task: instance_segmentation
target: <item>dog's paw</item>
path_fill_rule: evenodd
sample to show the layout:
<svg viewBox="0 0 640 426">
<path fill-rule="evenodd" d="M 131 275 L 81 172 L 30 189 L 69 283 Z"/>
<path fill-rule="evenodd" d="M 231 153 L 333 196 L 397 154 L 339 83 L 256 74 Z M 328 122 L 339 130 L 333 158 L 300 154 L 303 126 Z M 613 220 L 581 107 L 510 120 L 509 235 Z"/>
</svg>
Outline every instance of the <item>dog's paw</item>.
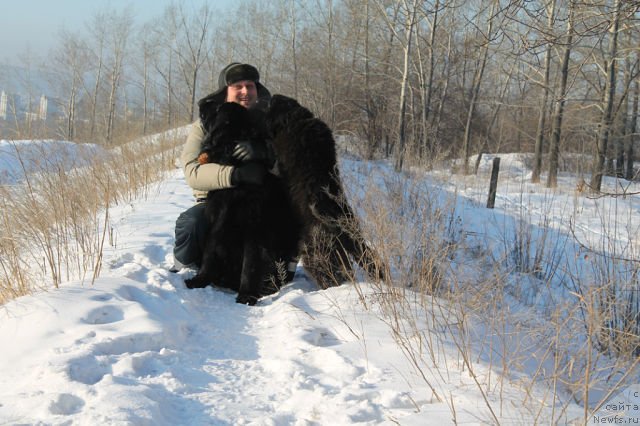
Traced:
<svg viewBox="0 0 640 426">
<path fill-rule="evenodd" d="M 195 278 L 187 279 L 184 281 L 187 288 L 189 289 L 202 288 L 206 287 L 207 283 L 202 280 L 197 279 L 197 277 L 193 277 Z"/>
<path fill-rule="evenodd" d="M 237 304 L 238 303 L 247 305 L 252 306 L 256 305 L 257 301 L 258 301 L 258 297 L 254 295 L 244 294 L 239 294 L 236 299 Z"/>
</svg>

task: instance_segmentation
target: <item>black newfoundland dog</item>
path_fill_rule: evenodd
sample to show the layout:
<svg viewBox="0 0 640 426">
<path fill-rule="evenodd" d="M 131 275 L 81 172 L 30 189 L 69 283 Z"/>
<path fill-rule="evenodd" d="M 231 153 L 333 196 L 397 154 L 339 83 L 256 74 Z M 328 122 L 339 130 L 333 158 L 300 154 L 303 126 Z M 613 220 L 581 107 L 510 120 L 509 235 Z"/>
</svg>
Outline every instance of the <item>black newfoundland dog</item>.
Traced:
<svg viewBox="0 0 640 426">
<path fill-rule="evenodd" d="M 346 200 L 338 170 L 335 143 L 331 130 L 328 126 L 295 100 L 281 95 L 273 95 L 265 118 L 278 164 L 279 173 L 287 184 L 295 214 L 302 226 L 301 237 L 303 245 L 301 250 L 304 267 L 323 289 L 353 278 L 352 260 L 356 262 L 369 274 L 370 278 L 384 280 L 383 267 L 378 257 L 364 239 L 354 212 Z"/>
<path fill-rule="evenodd" d="M 212 284 L 238 291 L 237 302 L 252 305 L 262 296 L 277 291 L 282 275 L 278 262 L 296 255 L 300 231 L 290 203 L 287 187 L 280 178 L 268 173 L 262 186 L 245 185 L 208 192 L 205 213 L 211 225 L 200 269 L 195 277 L 184 281 L 188 288 L 200 288 Z M 219 107 L 212 122 L 204 124 L 206 135 L 199 161 L 217 162 L 224 165 L 239 166 L 243 163 L 232 156 L 237 141 L 247 141 L 253 144 L 266 144 L 264 113 L 258 110 L 248 110 L 235 103 L 224 103 Z"/>
</svg>

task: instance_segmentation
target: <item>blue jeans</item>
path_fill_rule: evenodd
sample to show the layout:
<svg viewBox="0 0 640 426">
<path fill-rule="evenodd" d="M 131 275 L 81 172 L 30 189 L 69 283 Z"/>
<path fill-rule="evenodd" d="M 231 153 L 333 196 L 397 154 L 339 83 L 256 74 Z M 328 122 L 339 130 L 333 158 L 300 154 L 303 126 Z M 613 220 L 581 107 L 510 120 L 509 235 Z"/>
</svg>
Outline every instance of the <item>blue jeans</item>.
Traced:
<svg viewBox="0 0 640 426">
<path fill-rule="evenodd" d="M 209 222 L 205 215 L 205 209 L 206 203 L 198 203 L 180 214 L 176 221 L 175 232 L 174 258 L 184 266 L 198 268 L 201 266 L 202 257 L 204 248 L 209 231 Z"/>
</svg>

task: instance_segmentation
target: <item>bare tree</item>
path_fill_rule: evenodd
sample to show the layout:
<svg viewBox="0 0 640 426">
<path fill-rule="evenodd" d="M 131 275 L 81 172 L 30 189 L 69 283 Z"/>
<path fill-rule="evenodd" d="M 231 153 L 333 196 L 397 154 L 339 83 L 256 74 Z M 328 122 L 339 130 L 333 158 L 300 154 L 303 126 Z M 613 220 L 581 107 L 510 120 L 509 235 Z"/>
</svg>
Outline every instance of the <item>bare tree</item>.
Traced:
<svg viewBox="0 0 640 426">
<path fill-rule="evenodd" d="M 109 32 L 108 34 L 109 62 L 107 66 L 108 70 L 108 78 L 109 90 L 106 135 L 106 140 L 107 144 L 112 144 L 114 136 L 114 122 L 116 117 L 117 99 L 117 95 L 121 83 L 130 35 L 133 28 L 133 21 L 131 9 L 125 9 L 121 14 L 113 13 L 108 15 Z"/>
<path fill-rule="evenodd" d="M 438 106 L 434 115 L 433 115 L 431 127 L 433 128 L 434 145 L 436 144 L 440 144 L 440 138 L 439 138 L 441 126 L 441 118 L 442 118 L 445 105 L 448 99 L 449 89 L 452 71 L 451 71 L 453 64 L 452 56 L 453 48 L 453 38 L 454 36 L 451 30 L 448 35 L 446 52 L 445 55 L 445 67 L 443 73 L 443 83 Z M 434 150 L 439 149 L 434 146 Z M 451 19 L 455 22 L 455 20 Z"/>
<path fill-rule="evenodd" d="M 89 50 L 92 54 L 91 63 L 94 64 L 93 70 L 94 74 L 93 78 L 94 82 L 93 89 L 90 93 L 91 99 L 91 103 L 90 107 L 91 111 L 89 119 L 90 126 L 89 137 L 93 140 L 96 129 L 98 100 L 99 92 L 102 81 L 102 77 L 104 62 L 105 47 L 107 34 L 106 21 L 106 12 L 98 12 L 93 16 L 92 21 L 86 25 L 91 36 Z M 84 89 L 89 93 L 88 88 Z"/>
<path fill-rule="evenodd" d="M 395 149 L 395 169 L 399 171 L 402 170 L 406 146 L 406 125 L 407 91 L 410 68 L 411 49 L 418 8 L 418 0 L 413 0 L 411 6 L 404 0 L 402 4 L 405 14 L 403 45 L 403 64 L 400 88 L 398 128 L 398 138 Z M 387 20 L 390 29 L 395 33 L 394 22 Z M 395 37 L 399 38 L 397 32 Z"/>
<path fill-rule="evenodd" d="M 427 45 L 428 65 L 425 71 L 421 56 L 422 49 L 418 45 L 417 52 L 419 57 L 418 64 L 420 70 L 419 74 L 420 90 L 422 97 L 421 116 L 422 142 L 419 148 L 419 152 L 428 154 L 433 152 L 433 148 L 431 145 L 431 140 L 428 129 L 429 117 L 432 109 L 433 85 L 435 73 L 435 47 L 437 30 L 439 29 L 439 12 L 442 10 L 440 0 L 436 0 L 431 11 L 432 18 Z M 425 9 L 422 11 L 427 21 L 429 14 Z M 417 37 L 418 43 L 421 37 Z"/>
<path fill-rule="evenodd" d="M 151 63 L 153 68 L 163 85 L 165 120 L 168 126 L 173 126 L 177 116 L 182 116 L 180 122 L 196 120 L 196 101 L 199 92 L 198 88 L 203 68 L 208 64 L 212 32 L 213 12 L 209 5 L 205 4 L 197 11 L 189 12 L 183 3 L 178 5 L 172 4 L 166 7 L 162 15 L 155 23 L 153 27 L 153 39 L 152 44 L 155 50 Z M 218 45 L 223 41 L 215 39 Z M 217 87 L 217 73 L 215 82 Z"/>
<path fill-rule="evenodd" d="M 167 127 L 171 127 L 175 124 L 176 108 L 176 103 L 175 99 L 179 99 L 176 88 L 176 79 L 175 75 L 174 58 L 175 44 L 177 37 L 177 27 L 173 25 L 175 12 L 175 5 L 170 5 L 166 7 L 162 16 L 152 23 L 149 34 L 150 40 L 150 46 L 154 48 L 154 53 L 151 58 L 151 65 L 155 76 L 162 89 L 162 93 L 159 95 L 164 115 L 164 122 Z"/>
<path fill-rule="evenodd" d="M 37 100 L 40 94 L 40 90 L 37 86 L 37 58 L 33 53 L 31 49 L 28 48 L 19 55 L 19 61 L 21 65 L 20 74 L 18 78 L 19 89 L 23 97 L 23 101 L 26 105 L 22 104 L 23 111 L 17 106 L 15 96 L 11 100 L 16 133 L 19 137 L 30 138 L 36 137 L 38 132 L 37 124 L 34 113 Z"/>
<path fill-rule="evenodd" d="M 135 55 L 139 61 L 134 61 L 133 68 L 136 74 L 134 84 L 139 89 L 141 98 L 140 100 L 142 109 L 142 114 L 140 126 L 141 134 L 145 135 L 149 130 L 152 118 L 152 113 L 149 108 L 153 97 L 153 80 L 151 75 L 153 58 L 158 54 L 158 49 L 154 46 L 153 37 L 152 25 L 148 23 L 141 26 L 136 38 L 136 50 Z"/>
<path fill-rule="evenodd" d="M 638 142 L 638 132 L 640 131 L 638 128 L 639 100 L 640 96 L 640 78 L 636 77 L 634 87 L 633 101 L 631 111 L 631 118 L 628 133 L 629 137 L 626 144 L 625 155 L 627 160 L 625 174 L 626 180 L 631 180 L 635 178 L 634 165 L 634 152 L 635 154 L 634 145 L 637 140 Z"/>
<path fill-rule="evenodd" d="M 553 188 L 557 186 L 557 179 L 559 155 L 562 126 L 567 93 L 567 86 L 569 69 L 571 52 L 573 44 L 574 30 L 575 4 L 574 0 L 569 0 L 568 7 L 568 13 L 566 37 L 563 56 L 560 73 L 561 73 L 561 81 L 554 102 L 552 133 L 549 154 L 549 171 L 547 179 L 547 187 Z"/>
<path fill-rule="evenodd" d="M 56 74 L 56 81 L 50 83 L 58 88 L 58 96 L 64 103 L 65 124 L 62 130 L 62 136 L 71 141 L 75 140 L 77 131 L 76 127 L 76 123 L 78 119 L 77 107 L 82 88 L 84 84 L 84 75 L 87 70 L 88 55 L 86 46 L 81 36 L 62 30 L 59 35 L 59 40 L 60 44 L 53 53 L 52 57 Z"/>
<path fill-rule="evenodd" d="M 616 70 L 618 43 L 618 34 L 622 10 L 622 4 L 623 0 L 615 0 L 613 14 L 610 26 L 610 30 L 608 60 L 606 71 L 607 82 L 603 104 L 603 112 L 597 144 L 597 151 L 594 157 L 590 187 L 593 192 L 600 192 L 602 183 L 602 179 L 605 169 L 605 162 L 610 135 L 612 130 L 613 107 L 616 88 Z"/>
<path fill-rule="evenodd" d="M 381 83 L 380 75 L 384 75 L 376 65 L 371 62 L 376 62 L 375 53 L 378 46 L 376 42 L 376 10 L 380 17 L 387 14 L 375 0 L 363 0 L 363 3 L 354 2 L 352 9 L 364 10 L 362 21 L 362 69 L 361 73 L 363 81 L 362 90 L 360 101 L 354 102 L 358 108 L 365 113 L 361 125 L 362 138 L 364 142 L 364 156 L 368 159 L 373 159 L 384 141 L 388 144 L 389 129 L 384 124 L 385 114 L 387 102 L 385 97 L 380 95 Z M 394 21 L 399 9 L 398 3 L 394 3 L 394 17 L 390 20 Z M 395 32 L 389 29 L 391 43 L 395 36 Z M 385 149 L 385 155 L 388 155 L 388 149 Z M 387 62 L 382 66 L 387 68 Z M 384 50 L 390 54 L 388 48 Z"/>
<path fill-rule="evenodd" d="M 295 0 L 289 0 L 290 25 L 291 25 L 290 31 L 290 35 L 291 59 L 293 70 L 293 94 L 294 98 L 298 98 L 299 94 L 298 79 L 299 81 L 298 60 L 297 37 L 297 20 L 295 4 Z"/>
<path fill-rule="evenodd" d="M 505 82 L 496 101 L 491 114 L 491 117 L 487 125 L 480 150 L 475 163 L 474 170 L 474 174 L 477 174 L 483 153 L 489 151 L 489 143 L 493 130 L 498 118 L 500 111 L 509 88 L 510 88 L 513 75 L 518 64 L 516 61 L 513 61 L 509 70 L 505 76 Z"/>
<path fill-rule="evenodd" d="M 178 41 L 174 46 L 174 53 L 178 60 L 178 65 L 187 87 L 189 98 L 189 118 L 192 122 L 196 117 L 196 102 L 198 79 L 200 70 L 205 63 L 208 54 L 207 45 L 212 19 L 212 11 L 206 2 L 196 14 L 191 17 L 187 15 L 183 5 L 179 6 L 176 10 L 177 15 L 175 25 L 176 25 Z"/>
<path fill-rule="evenodd" d="M 625 176 L 624 170 L 625 154 L 626 152 L 625 145 L 628 145 L 629 112 L 630 106 L 629 98 L 633 71 L 634 66 L 631 55 L 625 55 L 624 61 L 623 82 L 622 92 L 619 103 L 614 114 L 617 122 L 614 143 L 615 141 L 615 176 L 622 178 Z M 631 42 L 631 34 L 627 31 L 627 40 Z"/>
<path fill-rule="evenodd" d="M 471 146 L 472 129 L 473 121 L 478 101 L 480 89 L 489 53 L 489 46 L 494 34 L 494 25 L 495 15 L 498 4 L 498 0 L 491 2 L 491 9 L 488 16 L 488 26 L 485 34 L 480 35 L 481 39 L 480 47 L 477 59 L 477 65 L 475 69 L 471 88 L 463 141 L 463 174 L 469 174 L 469 161 Z M 479 12 L 478 19 L 483 15 Z"/>
<path fill-rule="evenodd" d="M 539 182 L 542 166 L 542 155 L 544 144 L 544 139 L 546 123 L 546 118 L 548 114 L 547 110 L 550 88 L 550 76 L 552 52 L 554 45 L 549 39 L 545 51 L 544 70 L 543 91 L 543 97 L 540 106 L 534 153 L 534 163 L 532 173 L 531 181 L 535 183 Z M 547 14 L 547 29 L 549 34 L 553 34 L 555 18 L 556 0 L 547 0 L 545 7 Z"/>
</svg>

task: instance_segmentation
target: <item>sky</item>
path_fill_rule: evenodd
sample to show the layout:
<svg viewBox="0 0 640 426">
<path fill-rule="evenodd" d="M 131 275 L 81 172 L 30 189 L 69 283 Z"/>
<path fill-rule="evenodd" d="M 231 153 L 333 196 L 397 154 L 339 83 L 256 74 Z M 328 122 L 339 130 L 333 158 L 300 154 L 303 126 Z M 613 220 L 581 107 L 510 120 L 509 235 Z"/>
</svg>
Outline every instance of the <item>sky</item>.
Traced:
<svg viewBox="0 0 640 426">
<path fill-rule="evenodd" d="M 16 1 L 2 0 L 0 4 L 0 62 L 10 63 L 16 65 L 20 64 L 20 56 L 24 57 L 27 52 L 31 52 L 31 56 L 45 58 L 47 54 L 57 43 L 59 33 L 61 29 L 76 31 L 84 30 L 86 24 L 96 12 L 111 8 L 120 11 L 131 5 L 137 23 L 143 23 L 161 15 L 166 6 L 172 3 L 183 3 L 188 7 L 198 8 L 207 0 L 90 0 L 20 0 Z M 215 0 L 210 2 L 218 9 L 236 3 L 232 0 Z"/>
</svg>

